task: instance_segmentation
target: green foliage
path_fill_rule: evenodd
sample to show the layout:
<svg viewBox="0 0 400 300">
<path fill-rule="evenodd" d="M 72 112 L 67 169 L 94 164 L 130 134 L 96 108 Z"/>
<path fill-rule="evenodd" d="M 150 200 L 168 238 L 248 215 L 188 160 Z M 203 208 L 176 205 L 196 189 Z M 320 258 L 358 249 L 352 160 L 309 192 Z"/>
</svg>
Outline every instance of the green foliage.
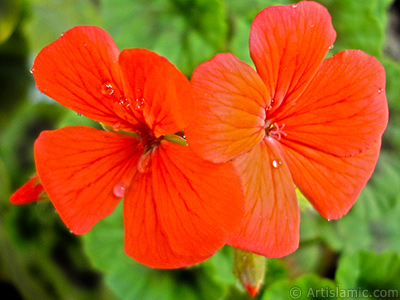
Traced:
<svg viewBox="0 0 400 300">
<path fill-rule="evenodd" d="M 113 37 L 120 48 L 145 48 L 155 51 L 161 55 L 165 56 L 183 72 L 189 76 L 197 65 L 209 59 L 218 52 L 224 51 L 227 26 L 225 19 L 224 3 L 219 0 L 140 0 L 136 1 L 126 0 L 119 1 L 117 6 L 114 0 L 103 0 L 101 4 L 101 11 L 104 21 L 104 27 Z"/>
<path fill-rule="evenodd" d="M 397 253 L 389 252 L 378 254 L 376 254 L 370 251 L 360 251 L 360 252 L 344 255 L 340 260 L 338 269 L 336 275 L 336 281 L 341 288 L 350 290 L 354 289 L 359 291 L 361 297 L 356 299 L 377 299 L 381 298 L 390 299 L 399 299 L 400 287 L 400 281 L 398 277 L 400 273 L 400 257 Z M 382 294 L 386 292 L 386 296 Z"/>
<path fill-rule="evenodd" d="M 31 13 L 24 27 L 26 34 L 32 53 L 36 55 L 43 47 L 57 39 L 62 33 L 75 26 L 80 25 L 101 25 L 101 20 L 98 15 L 98 9 L 91 0 L 30 0 L 30 5 Z"/>
<path fill-rule="evenodd" d="M 0 44 L 6 41 L 11 35 L 15 29 L 20 19 L 22 11 L 22 0 L 2 0 L 0 3 Z"/>
<path fill-rule="evenodd" d="M 368 54 L 379 57 L 382 57 L 385 40 L 385 31 L 387 23 L 387 16 L 386 12 L 393 0 L 335 0 L 319 0 L 320 3 L 327 7 L 332 17 L 333 24 L 337 34 L 337 39 L 335 43 L 335 51 L 338 52 L 347 49 L 361 49 Z"/>
<path fill-rule="evenodd" d="M 228 285 L 235 282 L 232 274 L 232 266 L 224 251 L 220 251 L 211 259 L 205 262 L 188 268 L 173 270 L 163 270 L 153 269 L 137 263 L 125 254 L 123 244 L 122 203 L 112 215 L 98 223 L 84 238 L 86 251 L 94 264 L 99 270 L 105 273 L 105 280 L 116 295 L 125 300 L 135 299 L 148 300 L 156 299 L 163 300 L 170 300 L 181 299 L 196 300 L 221 299 L 227 292 Z"/>
<path fill-rule="evenodd" d="M 298 278 L 294 281 L 290 280 L 285 280 L 279 281 L 269 287 L 267 291 L 263 294 L 262 300 L 269 300 L 304 299 L 342 299 L 331 295 L 329 291 L 335 291 L 335 283 L 328 279 L 321 278 L 313 274 L 308 274 L 302 276 Z"/>
</svg>

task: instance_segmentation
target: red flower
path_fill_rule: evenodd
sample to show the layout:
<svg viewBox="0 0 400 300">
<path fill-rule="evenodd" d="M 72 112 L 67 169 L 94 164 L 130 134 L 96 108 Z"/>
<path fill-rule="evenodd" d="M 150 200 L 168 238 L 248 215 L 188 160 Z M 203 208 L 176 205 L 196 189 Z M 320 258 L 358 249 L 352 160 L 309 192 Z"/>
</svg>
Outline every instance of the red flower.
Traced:
<svg viewBox="0 0 400 300">
<path fill-rule="evenodd" d="M 37 174 L 34 174 L 27 183 L 26 183 L 20 188 L 10 197 L 10 201 L 12 204 L 19 205 L 27 204 L 33 202 L 35 202 L 39 200 L 45 199 L 45 193 L 43 187 Z"/>
<path fill-rule="evenodd" d="M 323 61 L 336 36 L 329 13 L 322 5 L 311 1 L 305 1 L 294 5 L 269 7 L 260 12 L 252 23 L 250 34 L 250 53 L 257 71 L 230 54 L 220 54 L 196 68 L 192 80 L 196 95 L 199 99 L 199 107 L 195 120 L 186 131 L 189 145 L 201 156 L 214 162 L 223 162 L 234 158 L 234 164 L 241 175 L 245 189 L 246 207 L 245 217 L 240 227 L 230 241 L 230 245 L 270 257 L 281 257 L 294 251 L 298 247 L 300 215 L 294 185 L 298 187 L 322 216 L 328 219 L 337 219 L 347 213 L 373 172 L 380 151 L 380 140 L 388 121 L 388 111 L 385 93 L 385 76 L 383 67 L 377 60 L 360 51 L 351 50 L 341 52 Z"/>
<path fill-rule="evenodd" d="M 36 168 L 44 188 L 65 224 L 76 234 L 87 233 L 96 222 L 112 213 L 122 197 L 124 202 L 125 251 L 137 261 L 152 267 L 175 268 L 199 262 L 209 257 L 220 247 L 225 244 L 228 237 L 238 225 L 243 215 L 243 194 L 240 181 L 231 164 L 215 164 L 205 161 L 194 154 L 181 136 L 173 134 L 184 129 L 193 117 L 194 99 L 191 86 L 186 77 L 164 58 L 152 52 L 141 49 L 131 49 L 120 52 L 109 35 L 100 28 L 79 26 L 69 30 L 57 40 L 42 50 L 35 60 L 32 70 L 38 89 L 55 100 L 79 113 L 102 123 L 110 132 L 82 126 L 42 132 L 34 146 Z"/>
</svg>

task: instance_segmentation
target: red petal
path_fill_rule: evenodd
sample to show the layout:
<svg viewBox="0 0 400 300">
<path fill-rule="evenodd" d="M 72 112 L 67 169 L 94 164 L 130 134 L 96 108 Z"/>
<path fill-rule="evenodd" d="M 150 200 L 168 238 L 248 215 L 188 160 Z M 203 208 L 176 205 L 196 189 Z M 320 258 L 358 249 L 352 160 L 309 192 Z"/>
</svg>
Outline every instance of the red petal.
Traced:
<svg viewBox="0 0 400 300">
<path fill-rule="evenodd" d="M 213 254 L 211 252 L 208 256 L 180 255 L 172 250 L 167 237 L 158 219 L 158 215 L 156 211 L 156 204 L 153 193 L 152 182 L 152 176 L 150 172 L 143 174 L 138 174 L 133 182 L 131 187 L 128 191 L 124 201 L 125 246 L 125 252 L 139 262 L 151 267 L 158 268 L 178 268 L 201 262 Z"/>
<path fill-rule="evenodd" d="M 331 219 L 337 219 L 347 213 L 354 203 L 373 172 L 379 155 L 381 141 L 377 141 L 374 145 L 364 152 L 356 156 L 348 157 L 339 157 L 291 142 L 284 145 L 285 156 L 293 177 L 295 183 L 307 199 L 311 202 L 314 207 L 324 218 Z"/>
<path fill-rule="evenodd" d="M 95 223 L 113 212 L 121 198 L 114 195 L 113 190 L 116 185 L 124 184 L 128 186 L 135 172 L 134 164 L 138 161 L 137 140 L 131 136 L 102 131 L 87 127 L 67 127 L 54 131 L 43 131 L 35 143 L 35 158 L 37 170 L 44 187 L 64 223 L 76 234 L 82 234 L 88 232 Z"/>
<path fill-rule="evenodd" d="M 281 257 L 289 254 L 297 249 L 299 241 L 299 227 L 300 215 L 294 185 L 288 168 L 284 159 L 281 154 L 281 150 L 278 143 L 273 139 L 265 138 L 260 144 L 253 148 L 250 152 L 237 157 L 234 161 L 235 166 L 241 175 L 245 191 L 246 204 L 245 211 L 245 217 L 239 229 L 233 236 L 229 243 L 232 246 L 269 257 Z"/>
<path fill-rule="evenodd" d="M 94 120 L 105 123 L 111 126 L 118 125 L 122 129 L 128 129 L 139 124 L 137 119 L 132 115 L 127 115 L 124 108 L 119 103 L 119 99 L 123 93 L 121 77 L 118 61 L 119 50 L 110 36 L 100 28 L 92 26 L 78 26 L 66 32 L 57 40 L 43 49 L 35 59 L 32 70 L 38 89 L 42 92 L 65 106 Z"/>
<path fill-rule="evenodd" d="M 10 197 L 10 201 L 12 204 L 19 205 L 27 204 L 33 202 L 37 201 L 42 199 L 42 194 L 43 196 L 44 191 L 43 187 L 37 174 L 33 175 L 30 180 L 21 187 Z"/>
<path fill-rule="evenodd" d="M 282 144 L 288 140 L 335 155 L 342 156 L 354 155 L 369 147 L 382 136 L 388 120 L 388 110 L 386 96 L 384 91 L 385 83 L 385 74 L 382 65 L 374 58 L 360 51 L 349 50 L 337 54 L 324 62 L 311 83 L 298 101 L 277 110 L 271 118 L 280 125 L 285 124 L 285 131 L 288 135 L 282 140 Z"/>
<path fill-rule="evenodd" d="M 143 49 L 130 49 L 122 51 L 119 62 L 124 75 L 124 88 L 128 91 L 127 94 L 131 99 L 131 103 L 130 107 L 137 116 L 146 122 L 148 126 L 152 129 L 157 137 L 182 130 L 186 127 L 193 117 L 195 103 L 191 86 L 187 78 L 174 66 L 165 58 L 160 56 L 153 52 Z"/>
<path fill-rule="evenodd" d="M 126 199 L 124 209 L 124 217 L 126 229 L 126 252 L 140 262 L 153 267 L 164 268 L 176 268 L 199 262 L 212 255 L 217 249 L 225 244 L 228 237 L 237 227 L 243 216 L 243 194 L 240 181 L 231 163 L 225 164 L 213 164 L 200 159 L 187 147 L 167 142 L 163 142 L 152 154 L 151 165 L 147 173 L 137 175 Z"/>
<path fill-rule="evenodd" d="M 252 24 L 250 34 L 250 53 L 258 72 L 263 79 L 275 102 L 273 108 L 279 106 L 285 98 L 296 99 L 304 90 L 314 75 L 336 37 L 336 33 L 331 25 L 331 18 L 326 8 L 316 2 L 308 1 L 303 1 L 297 4 L 284 6 L 274 6 L 266 8 L 256 16 Z"/>
<path fill-rule="evenodd" d="M 206 159 L 216 162 L 223 162 L 249 150 L 262 140 L 265 134 L 264 128 L 266 107 L 269 106 L 269 95 L 260 77 L 250 66 L 240 61 L 231 54 L 219 54 L 212 59 L 196 68 L 192 77 L 192 82 L 198 102 L 197 113 L 195 118 L 185 132 L 189 144 L 198 154 Z"/>
</svg>

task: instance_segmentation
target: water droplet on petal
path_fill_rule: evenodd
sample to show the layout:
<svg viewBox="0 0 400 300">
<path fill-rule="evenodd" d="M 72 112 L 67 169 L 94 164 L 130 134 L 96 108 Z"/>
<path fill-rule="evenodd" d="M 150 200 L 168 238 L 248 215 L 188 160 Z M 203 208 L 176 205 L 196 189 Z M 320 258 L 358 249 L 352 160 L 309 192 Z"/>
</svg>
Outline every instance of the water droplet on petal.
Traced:
<svg viewBox="0 0 400 300">
<path fill-rule="evenodd" d="M 315 26 L 315 24 L 313 24 L 312 23 L 311 28 L 314 28 Z"/>
<path fill-rule="evenodd" d="M 380 88 L 379 90 L 378 88 L 378 92 L 379 94 L 383 92 L 384 90 L 384 88 Z"/>
<path fill-rule="evenodd" d="M 275 103 L 275 100 L 273 99 L 271 99 L 271 104 Z"/>
<path fill-rule="evenodd" d="M 125 194 L 126 190 L 127 187 L 125 183 L 121 182 L 119 182 L 114 186 L 113 191 L 113 193 L 115 196 L 119 198 L 123 198 Z"/>
<path fill-rule="evenodd" d="M 114 92 L 114 88 L 111 82 L 105 82 L 105 83 L 101 85 L 101 93 L 104 95 L 109 96 L 113 94 Z"/>
<path fill-rule="evenodd" d="M 69 230 L 69 232 L 73 234 L 74 233 L 73 230 Z"/>
<path fill-rule="evenodd" d="M 119 99 L 118 103 L 121 105 L 126 106 L 124 107 L 129 107 L 131 103 L 129 99 L 123 96 L 122 95 Z"/>
<path fill-rule="evenodd" d="M 293 3 L 292 8 L 297 8 L 298 4 L 294 4 Z"/>
<path fill-rule="evenodd" d="M 33 74 L 35 70 L 34 68 L 31 68 L 30 71 L 31 74 Z"/>
<path fill-rule="evenodd" d="M 119 131 L 120 127 L 121 126 L 119 122 L 117 122 L 113 124 L 112 127 L 114 131 Z"/>
<path fill-rule="evenodd" d="M 150 160 L 152 151 L 151 150 L 147 152 L 140 157 L 137 164 L 137 169 L 140 173 L 144 173 L 148 172 L 150 165 Z"/>
<path fill-rule="evenodd" d="M 334 47 L 333 43 L 330 47 L 329 45 L 329 48 L 330 50 L 334 48 Z"/>
<path fill-rule="evenodd" d="M 332 219 L 327 219 L 328 222 L 332 221 L 330 220 Z"/>
<path fill-rule="evenodd" d="M 282 164 L 283 163 L 279 160 L 273 160 L 272 165 L 274 168 L 279 168 Z"/>
<path fill-rule="evenodd" d="M 145 103 L 145 100 L 142 96 L 141 98 L 137 98 L 134 103 L 134 107 L 136 110 L 143 111 Z"/>
</svg>

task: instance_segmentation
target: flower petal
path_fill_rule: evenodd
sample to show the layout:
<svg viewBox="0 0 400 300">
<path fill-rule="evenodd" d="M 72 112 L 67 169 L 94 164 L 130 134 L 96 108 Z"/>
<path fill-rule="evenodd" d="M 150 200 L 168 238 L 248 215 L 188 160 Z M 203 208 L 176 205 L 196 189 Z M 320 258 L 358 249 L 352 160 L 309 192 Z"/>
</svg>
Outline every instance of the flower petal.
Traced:
<svg viewBox="0 0 400 300">
<path fill-rule="evenodd" d="M 77 127 L 65 127 L 59 130 L 42 132 L 35 143 L 35 160 L 38 173 L 44 188 L 64 223 L 76 234 L 82 234 L 88 232 L 95 223 L 113 212 L 122 197 L 117 197 L 113 192 L 115 185 L 122 183 L 128 186 L 135 172 L 135 164 L 140 154 L 137 150 L 137 139 L 131 136 L 97 130 L 89 127 L 81 126 Z"/>
<path fill-rule="evenodd" d="M 255 145 L 261 141 L 265 134 L 264 130 L 266 109 L 269 105 L 269 95 L 261 79 L 252 67 L 238 60 L 233 54 L 224 53 L 216 55 L 213 59 L 197 67 L 192 75 L 192 82 L 198 102 L 196 116 L 193 121 L 185 131 L 189 146 L 203 158 L 216 162 L 225 162 L 241 153 L 248 151 Z"/>
<path fill-rule="evenodd" d="M 238 226 L 243 216 L 243 193 L 240 181 L 231 163 L 223 164 L 214 164 L 203 160 L 198 157 L 187 147 L 163 141 L 160 145 L 152 154 L 150 167 L 147 173 L 137 175 L 125 201 L 126 252 L 140 262 L 154 267 L 169 268 L 175 268 L 201 261 L 210 256 L 219 248 L 225 244 L 228 237 Z"/>
<path fill-rule="evenodd" d="M 157 137 L 163 135 L 177 132 L 185 128 L 193 117 L 195 105 L 192 88 L 187 78 L 173 65 L 165 58 L 153 52 L 143 49 L 129 49 L 122 51 L 119 61 L 124 77 L 124 88 L 128 91 L 127 94 L 131 99 L 131 103 L 130 107 L 134 114 L 140 119 L 144 120 L 153 131 Z"/>
<path fill-rule="evenodd" d="M 290 169 L 295 183 L 302 193 L 312 204 L 317 211 L 326 219 L 335 219 L 339 218 L 348 212 L 356 200 L 361 191 L 371 176 L 376 164 L 379 154 L 381 142 L 379 140 L 373 144 L 370 148 L 356 156 L 348 157 L 338 157 L 322 151 L 311 148 L 292 142 L 285 144 L 283 147 L 286 159 Z"/>
<path fill-rule="evenodd" d="M 313 1 L 303 1 L 297 4 L 284 6 L 274 6 L 263 9 L 255 18 L 250 29 L 250 53 L 259 74 L 264 81 L 274 100 L 273 109 L 277 107 L 287 98 L 294 100 L 299 97 L 315 74 L 318 68 L 336 37 L 336 33 L 333 28 L 330 15 L 325 7 Z"/>
<path fill-rule="evenodd" d="M 299 242 L 299 229 L 300 215 L 294 185 L 289 170 L 283 157 L 278 142 L 273 139 L 265 138 L 260 144 L 256 146 L 249 152 L 235 158 L 234 164 L 242 178 L 245 191 L 246 204 L 245 211 L 245 215 L 240 227 L 228 243 L 232 246 L 269 257 L 281 257 L 289 254 L 297 249 Z"/>
<path fill-rule="evenodd" d="M 125 252 L 139 262 L 148 266 L 156 268 L 163 268 L 167 269 L 184 267 L 190 265 L 201 262 L 211 256 L 212 252 L 208 256 L 184 255 L 179 254 L 172 250 L 167 237 L 160 223 L 158 214 L 156 210 L 156 202 L 153 194 L 152 181 L 152 176 L 150 172 L 143 174 L 138 174 L 130 187 L 124 200 L 124 216 L 125 238 Z"/>
<path fill-rule="evenodd" d="M 361 51 L 349 50 L 340 53 L 324 61 L 315 77 L 301 97 L 297 102 L 277 110 L 272 117 L 277 123 L 284 124 L 287 135 L 282 141 L 284 144 L 288 140 L 338 156 L 356 155 L 370 146 L 381 137 L 387 125 L 388 119 L 388 109 L 386 97 L 384 90 L 385 84 L 385 73 L 381 64 L 373 57 L 367 55 Z"/>
<path fill-rule="evenodd" d="M 102 29 L 92 26 L 78 26 L 67 31 L 58 39 L 41 50 L 34 62 L 32 72 L 39 90 L 63 105 L 94 120 L 113 126 L 117 126 L 121 129 L 130 129 L 139 125 L 139 121 L 132 115 L 125 114 L 125 110 L 119 103 L 119 98 L 124 94 L 118 61 L 119 51 L 111 37 Z"/>
<path fill-rule="evenodd" d="M 26 204 L 40 200 L 43 198 L 44 189 L 37 174 L 36 174 L 31 177 L 31 179 L 27 182 L 15 192 L 13 194 L 10 198 L 10 202 L 13 204 L 17 205 L 21 205 Z"/>
</svg>

